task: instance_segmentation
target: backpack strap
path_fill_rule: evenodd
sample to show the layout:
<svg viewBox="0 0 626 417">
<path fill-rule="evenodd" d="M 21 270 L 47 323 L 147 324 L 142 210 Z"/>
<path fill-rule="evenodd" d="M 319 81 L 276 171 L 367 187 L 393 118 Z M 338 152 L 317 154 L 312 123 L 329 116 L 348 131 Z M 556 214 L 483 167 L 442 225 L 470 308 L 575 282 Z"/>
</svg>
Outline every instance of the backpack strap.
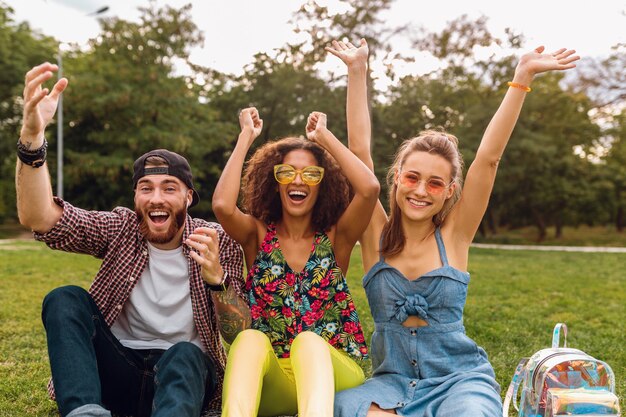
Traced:
<svg viewBox="0 0 626 417">
<path fill-rule="evenodd" d="M 561 329 L 563 332 L 563 339 L 564 337 L 563 347 L 566 348 L 567 346 L 567 327 L 565 323 L 557 323 L 555 326 L 553 331 L 552 346 L 553 349 L 559 347 Z"/>
<path fill-rule="evenodd" d="M 522 376 L 525 367 L 529 360 L 529 358 L 522 358 L 519 362 L 517 366 L 514 374 L 510 384 L 507 390 L 505 398 L 503 404 L 503 417 L 508 417 L 509 409 L 512 400 L 516 411 L 519 411 L 518 400 L 517 398 L 518 394 L 518 390 L 521 383 Z"/>
</svg>

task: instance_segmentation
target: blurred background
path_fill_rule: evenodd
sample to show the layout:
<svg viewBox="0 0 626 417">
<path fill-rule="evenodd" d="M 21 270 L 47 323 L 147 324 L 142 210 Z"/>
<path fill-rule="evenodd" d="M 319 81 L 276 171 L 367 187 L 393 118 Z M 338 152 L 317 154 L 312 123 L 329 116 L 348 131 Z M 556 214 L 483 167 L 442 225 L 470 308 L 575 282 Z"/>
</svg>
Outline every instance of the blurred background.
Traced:
<svg viewBox="0 0 626 417">
<path fill-rule="evenodd" d="M 55 192 L 82 208 L 108 210 L 118 205 L 132 206 L 132 161 L 147 150 L 162 147 L 184 154 L 190 161 L 201 200 L 191 215 L 212 219 L 211 194 L 239 132 L 237 110 L 252 105 L 258 107 L 265 127 L 255 146 L 272 139 L 303 133 L 307 114 L 314 110 L 328 113 L 329 127 L 341 139 L 346 140 L 345 101 L 346 70 L 342 63 L 323 49 L 333 39 L 356 41 L 366 37 L 370 48 L 369 94 L 373 128 L 373 156 L 381 184 L 398 144 L 425 129 L 440 127 L 457 136 L 467 166 L 471 163 L 483 132 L 506 91 L 519 56 L 541 44 L 550 51 L 563 47 L 576 49 L 582 58 L 575 70 L 537 76 L 502 161 L 495 188 L 477 240 L 510 243 L 524 241 L 560 243 L 569 236 L 575 244 L 587 244 L 588 238 L 609 246 L 626 246 L 626 31 L 626 6 L 623 2 L 599 1 L 580 9 L 565 1 L 528 1 L 513 7 L 505 2 L 472 1 L 420 2 L 410 0 L 304 1 L 199 1 L 15 0 L 0 0 L 0 225 L 0 238 L 17 234 L 14 179 L 15 143 L 19 135 L 24 74 L 33 66 L 45 61 L 60 63 L 70 83 L 63 97 L 63 118 L 47 127 L 48 162 Z"/>
</svg>

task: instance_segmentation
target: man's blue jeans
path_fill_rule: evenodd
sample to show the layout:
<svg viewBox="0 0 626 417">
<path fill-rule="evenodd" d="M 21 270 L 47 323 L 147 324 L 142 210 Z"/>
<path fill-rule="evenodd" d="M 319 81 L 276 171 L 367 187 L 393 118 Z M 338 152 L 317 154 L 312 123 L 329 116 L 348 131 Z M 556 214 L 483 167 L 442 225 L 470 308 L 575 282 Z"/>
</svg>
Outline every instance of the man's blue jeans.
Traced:
<svg viewBox="0 0 626 417">
<path fill-rule="evenodd" d="M 182 416 L 199 417 L 216 387 L 215 364 L 197 346 L 187 342 L 179 342 L 167 350 L 135 350 L 124 347 L 112 334 L 92 297 L 82 288 L 75 286 L 64 286 L 51 291 L 43 301 L 42 318 L 47 334 L 48 350 L 57 403 L 62 416 L 66 416 L 70 411 L 87 404 L 98 404 L 118 414 L 139 417 Z"/>
</svg>

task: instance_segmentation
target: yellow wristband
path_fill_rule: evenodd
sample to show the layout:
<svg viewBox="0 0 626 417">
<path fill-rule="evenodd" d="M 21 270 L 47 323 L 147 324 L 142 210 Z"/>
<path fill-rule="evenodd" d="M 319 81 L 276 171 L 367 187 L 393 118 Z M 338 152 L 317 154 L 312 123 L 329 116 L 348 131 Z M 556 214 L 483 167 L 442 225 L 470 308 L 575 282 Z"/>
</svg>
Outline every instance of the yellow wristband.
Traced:
<svg viewBox="0 0 626 417">
<path fill-rule="evenodd" d="M 525 92 L 529 92 L 533 90 L 528 86 L 513 82 L 507 82 L 507 85 L 510 87 L 521 89 L 525 91 Z"/>
</svg>

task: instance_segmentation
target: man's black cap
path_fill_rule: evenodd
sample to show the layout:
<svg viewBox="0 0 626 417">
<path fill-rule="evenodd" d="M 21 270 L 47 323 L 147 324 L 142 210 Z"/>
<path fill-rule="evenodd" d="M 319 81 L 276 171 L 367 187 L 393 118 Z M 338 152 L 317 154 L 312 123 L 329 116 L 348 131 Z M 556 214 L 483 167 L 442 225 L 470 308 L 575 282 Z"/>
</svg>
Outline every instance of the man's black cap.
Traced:
<svg viewBox="0 0 626 417">
<path fill-rule="evenodd" d="M 192 201 L 189 207 L 195 206 L 199 201 L 199 196 L 194 188 L 190 165 L 186 159 L 179 154 L 163 149 L 158 149 L 147 152 L 134 162 L 133 189 L 135 189 L 139 180 L 146 175 L 170 175 L 179 179 L 189 188 L 193 191 L 193 196 Z M 146 158 L 153 156 L 162 157 L 167 162 L 168 166 L 145 167 Z"/>
</svg>

